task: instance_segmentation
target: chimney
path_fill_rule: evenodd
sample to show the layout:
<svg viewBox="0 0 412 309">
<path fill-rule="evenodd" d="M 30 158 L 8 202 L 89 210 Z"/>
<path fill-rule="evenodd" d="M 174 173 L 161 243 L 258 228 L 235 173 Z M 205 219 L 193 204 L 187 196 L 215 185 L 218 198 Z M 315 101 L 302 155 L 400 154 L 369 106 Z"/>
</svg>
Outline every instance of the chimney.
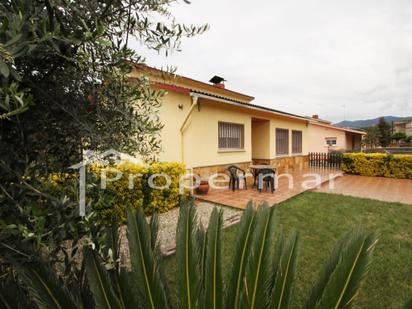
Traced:
<svg viewBox="0 0 412 309">
<path fill-rule="evenodd" d="M 311 118 L 315 119 L 319 119 L 319 115 L 317 114 L 315 114 L 311 116 L 313 117 Z"/>
<path fill-rule="evenodd" d="M 214 85 L 213 86 L 220 88 L 225 88 L 225 83 L 224 85 L 225 80 L 224 78 L 217 76 L 215 76 L 211 78 L 209 82 L 210 82 Z"/>
</svg>

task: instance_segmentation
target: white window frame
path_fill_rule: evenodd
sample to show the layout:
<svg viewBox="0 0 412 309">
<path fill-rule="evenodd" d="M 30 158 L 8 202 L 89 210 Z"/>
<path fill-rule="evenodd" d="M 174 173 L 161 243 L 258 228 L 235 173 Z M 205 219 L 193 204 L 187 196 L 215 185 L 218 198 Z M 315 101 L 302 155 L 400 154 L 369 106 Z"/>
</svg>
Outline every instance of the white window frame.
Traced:
<svg viewBox="0 0 412 309">
<path fill-rule="evenodd" d="M 325 140 L 325 146 L 332 147 L 336 147 L 337 145 L 337 137 L 326 137 Z M 328 142 L 332 142 L 332 143 L 330 143 Z M 334 141 L 334 144 L 333 142 Z"/>
</svg>

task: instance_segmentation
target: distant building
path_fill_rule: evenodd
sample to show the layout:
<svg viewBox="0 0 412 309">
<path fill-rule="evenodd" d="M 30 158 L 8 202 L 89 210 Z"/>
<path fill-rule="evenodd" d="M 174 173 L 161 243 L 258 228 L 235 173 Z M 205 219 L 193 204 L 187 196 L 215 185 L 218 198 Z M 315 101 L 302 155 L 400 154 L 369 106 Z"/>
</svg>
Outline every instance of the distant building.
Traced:
<svg viewBox="0 0 412 309">
<path fill-rule="evenodd" d="M 407 137 L 408 136 L 412 136 L 412 119 L 407 120 L 394 122 L 394 133 L 405 133 Z"/>
</svg>

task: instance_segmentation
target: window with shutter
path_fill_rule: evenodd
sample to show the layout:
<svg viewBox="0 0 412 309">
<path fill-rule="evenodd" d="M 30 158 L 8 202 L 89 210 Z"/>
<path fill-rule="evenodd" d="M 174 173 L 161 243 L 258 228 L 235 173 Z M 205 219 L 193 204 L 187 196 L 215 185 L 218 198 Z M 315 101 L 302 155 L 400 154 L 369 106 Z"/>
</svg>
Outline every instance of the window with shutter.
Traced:
<svg viewBox="0 0 412 309">
<path fill-rule="evenodd" d="M 288 129 L 284 129 L 276 128 L 276 155 L 288 155 L 289 153 L 289 131 Z"/>
<path fill-rule="evenodd" d="M 302 152 L 302 131 L 298 131 L 294 130 L 292 132 L 292 153 L 295 154 L 301 154 Z"/>
<path fill-rule="evenodd" d="M 219 149 L 244 149 L 244 124 L 239 124 L 223 122 L 218 122 L 218 145 Z"/>
</svg>

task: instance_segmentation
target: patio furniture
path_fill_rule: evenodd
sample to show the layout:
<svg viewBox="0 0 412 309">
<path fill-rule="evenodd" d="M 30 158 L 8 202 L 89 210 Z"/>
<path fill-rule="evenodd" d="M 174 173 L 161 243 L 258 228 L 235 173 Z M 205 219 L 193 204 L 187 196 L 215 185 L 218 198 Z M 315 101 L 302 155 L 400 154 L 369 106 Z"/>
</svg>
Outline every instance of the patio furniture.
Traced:
<svg viewBox="0 0 412 309">
<path fill-rule="evenodd" d="M 235 189 L 239 189 L 240 178 L 243 178 L 244 182 L 245 189 L 247 189 L 246 174 L 244 170 L 234 165 L 232 165 L 227 168 L 230 178 L 229 184 L 229 188 L 231 188 L 233 192 Z"/>
<path fill-rule="evenodd" d="M 268 168 L 261 168 L 263 169 L 259 169 L 258 176 L 258 189 L 261 194 L 263 188 L 263 184 L 264 184 L 267 191 L 269 188 L 270 187 L 272 194 L 275 190 L 275 178 L 276 172 L 274 169 Z"/>
<path fill-rule="evenodd" d="M 259 173 L 259 170 L 264 169 L 276 169 L 276 167 L 275 165 L 263 164 L 253 164 L 249 166 L 249 168 L 254 178 L 253 186 L 251 187 L 255 187 L 257 182 L 257 178 Z"/>
</svg>

